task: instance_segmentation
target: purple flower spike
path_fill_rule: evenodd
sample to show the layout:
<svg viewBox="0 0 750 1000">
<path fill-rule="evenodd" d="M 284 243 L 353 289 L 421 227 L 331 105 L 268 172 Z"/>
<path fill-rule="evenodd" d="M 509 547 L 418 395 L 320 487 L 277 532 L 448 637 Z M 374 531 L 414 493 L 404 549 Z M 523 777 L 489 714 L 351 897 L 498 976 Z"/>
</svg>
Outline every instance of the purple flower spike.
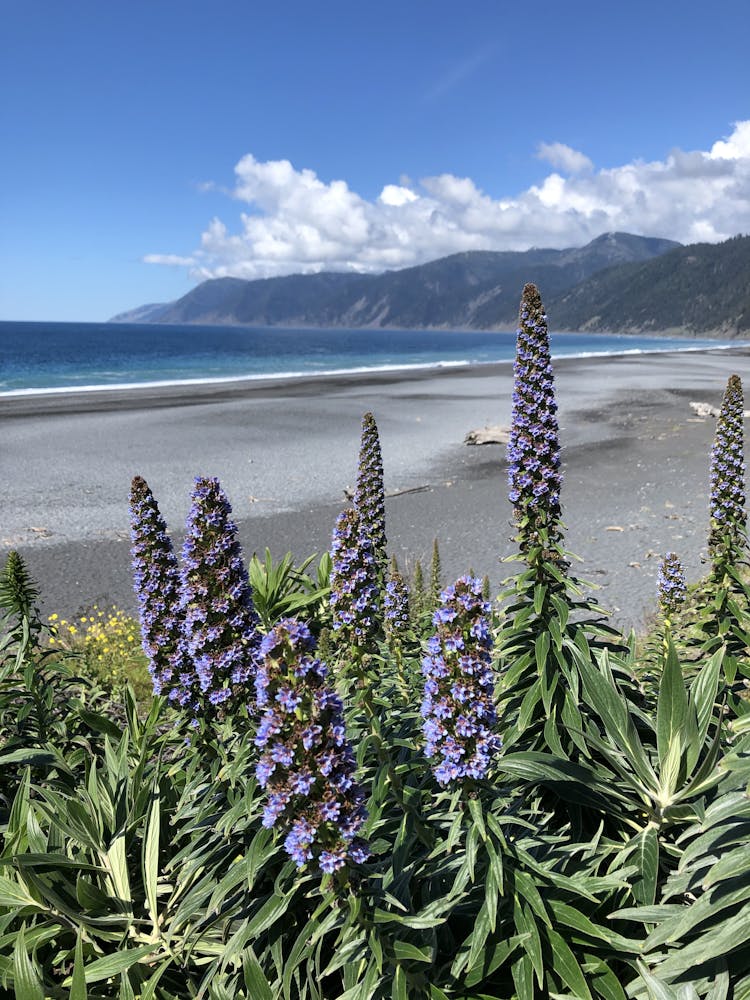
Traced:
<svg viewBox="0 0 750 1000">
<path fill-rule="evenodd" d="M 385 562 L 386 552 L 385 511 L 382 455 L 377 425 L 371 411 L 363 415 L 358 475 L 353 504 L 359 513 L 362 530 L 372 542 L 373 550 L 376 559 L 381 565 Z"/>
<path fill-rule="evenodd" d="M 180 674 L 184 671 L 179 642 L 180 606 L 179 570 L 174 550 L 156 501 L 146 481 L 139 475 L 132 480 L 130 497 L 132 557 L 135 590 L 138 600 L 143 649 L 147 656 L 155 695 L 168 694 L 174 701 L 181 696 Z"/>
<path fill-rule="evenodd" d="M 386 635 L 391 645 L 401 643 L 409 630 L 410 626 L 409 601 L 408 590 L 404 578 L 397 569 L 391 569 L 390 578 L 385 588 L 384 597 L 384 618 Z"/>
<path fill-rule="evenodd" d="M 492 732 L 497 720 L 494 699 L 494 676 L 491 663 L 490 605 L 483 599 L 481 580 L 465 575 L 440 594 L 441 605 L 434 614 L 435 635 L 428 640 L 422 667 L 425 684 L 421 711 L 424 718 L 425 755 L 434 759 L 433 769 L 437 782 L 444 786 L 486 776 L 493 756 L 500 747 L 500 739 Z"/>
<path fill-rule="evenodd" d="M 508 447 L 508 463 L 509 495 L 519 527 L 521 550 L 526 551 L 540 544 L 553 544 L 561 539 L 560 515 L 560 494 L 562 482 L 555 396 L 546 317 L 538 290 L 533 284 L 527 284 L 522 293 L 514 375 L 514 386 L 511 429 Z"/>
<path fill-rule="evenodd" d="M 313 861 L 328 875 L 350 863 L 362 863 L 369 854 L 367 844 L 356 835 L 365 820 L 364 793 L 355 779 L 355 755 L 346 737 L 341 698 L 326 684 L 327 668 L 314 657 L 315 641 L 306 625 L 295 619 L 284 619 L 262 641 L 260 649 L 262 660 L 256 676 L 256 702 L 263 711 L 255 742 L 262 751 L 255 775 L 267 794 L 262 825 L 279 828 L 285 833 L 284 848 L 299 868 Z"/>
<path fill-rule="evenodd" d="M 372 542 L 362 529 L 359 514 L 355 507 L 339 514 L 333 534 L 332 551 L 331 591 L 332 625 L 341 641 L 362 649 L 368 648 L 374 643 L 379 627 L 379 608 L 378 573 Z"/>
<path fill-rule="evenodd" d="M 728 381 L 718 419 L 715 440 L 711 455 L 711 475 L 710 516 L 711 520 L 709 547 L 715 562 L 729 554 L 728 550 L 741 545 L 744 541 L 746 522 L 745 466 L 743 448 L 743 420 L 744 402 L 742 386 L 739 376 L 733 374 Z"/>
<path fill-rule="evenodd" d="M 192 506 L 187 520 L 182 569 L 182 634 L 185 653 L 193 665 L 193 707 L 209 714 L 224 713 L 249 700 L 248 685 L 254 682 L 260 636 L 248 576 L 242 559 L 235 523 L 230 519 L 231 507 L 216 478 L 197 478 L 192 496 Z"/>
<path fill-rule="evenodd" d="M 685 601 L 687 593 L 686 583 L 682 566 L 678 556 L 673 552 L 668 552 L 661 563 L 658 575 L 658 584 L 659 604 L 664 617 L 669 619 Z"/>
</svg>

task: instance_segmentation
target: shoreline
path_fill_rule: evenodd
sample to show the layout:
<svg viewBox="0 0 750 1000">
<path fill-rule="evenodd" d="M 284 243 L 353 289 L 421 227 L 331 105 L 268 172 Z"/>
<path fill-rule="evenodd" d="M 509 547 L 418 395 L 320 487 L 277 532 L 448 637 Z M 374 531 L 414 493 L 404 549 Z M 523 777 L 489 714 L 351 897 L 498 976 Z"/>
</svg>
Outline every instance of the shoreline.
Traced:
<svg viewBox="0 0 750 1000">
<path fill-rule="evenodd" d="M 513 359 L 499 361 L 477 362 L 443 362 L 358 369 L 342 369 L 310 373 L 281 373 L 268 375 L 222 376 L 209 379 L 189 379 L 86 386 L 18 389 L 0 392 L 0 418 L 57 412 L 89 412 L 110 409 L 131 409 L 185 405 L 241 398 L 251 394 L 259 397 L 272 395 L 281 389 L 310 395 L 327 388 L 385 385 L 406 380 L 430 380 L 459 374 L 471 378 L 490 377 L 512 369 Z M 588 361 L 606 363 L 617 359 L 690 354 L 750 354 L 750 341 L 736 344 L 643 350 L 637 348 L 607 353 L 583 352 L 552 357 L 556 373 L 575 362 Z"/>
<path fill-rule="evenodd" d="M 488 365 L 308 378 L 294 382 L 205 387 L 200 391 L 68 394 L 0 399 L 4 435 L 0 503 L 4 515 L 0 554 L 17 547 L 42 590 L 45 611 L 71 614 L 93 604 L 117 603 L 131 613 L 135 610 L 130 571 L 127 495 L 132 475 L 143 475 L 151 486 L 178 547 L 194 475 L 218 475 L 232 503 L 246 558 L 269 547 L 275 559 L 292 550 L 297 561 L 328 548 L 334 521 L 355 481 L 362 413 L 371 409 L 380 429 L 387 493 L 402 492 L 386 500 L 389 546 L 408 570 L 418 557 L 428 564 L 433 537 L 439 538 L 446 583 L 470 569 L 490 576 L 495 594 L 509 569 L 499 561 L 514 551 L 511 507 L 507 500 L 504 446 L 467 447 L 462 440 L 471 429 L 510 422 L 512 361 Z M 728 377 L 733 371 L 750 380 L 750 346 L 557 359 L 555 373 L 563 451 L 563 510 L 568 548 L 585 560 L 575 573 L 600 585 L 599 601 L 613 610 L 616 624 L 641 626 L 653 603 L 659 556 L 674 548 L 685 562 L 689 580 L 701 575 L 706 533 L 709 456 L 715 421 L 697 418 L 688 405 L 693 400 L 719 404 Z"/>
</svg>

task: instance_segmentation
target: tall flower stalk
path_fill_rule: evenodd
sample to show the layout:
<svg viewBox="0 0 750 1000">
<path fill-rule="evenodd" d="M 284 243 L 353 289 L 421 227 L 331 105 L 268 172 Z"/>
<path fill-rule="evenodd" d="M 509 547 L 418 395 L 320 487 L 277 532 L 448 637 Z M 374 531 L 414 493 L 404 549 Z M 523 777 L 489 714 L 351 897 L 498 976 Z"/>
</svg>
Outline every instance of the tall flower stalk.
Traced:
<svg viewBox="0 0 750 1000">
<path fill-rule="evenodd" d="M 499 748 L 500 740 L 493 732 L 497 719 L 493 697 L 494 679 L 491 662 L 490 606 L 482 597 L 482 581 L 469 576 L 463 576 L 440 594 L 441 604 L 434 614 L 435 633 L 428 641 L 422 669 L 425 680 L 422 709 L 426 756 L 434 760 L 433 772 L 438 783 L 445 786 L 486 777 L 492 758 Z"/>
<path fill-rule="evenodd" d="M 332 547 L 331 593 L 332 625 L 339 648 L 348 648 L 357 657 L 373 649 L 380 630 L 379 607 L 378 571 L 372 540 L 361 524 L 359 512 L 356 507 L 347 509 L 338 516 L 333 534 Z"/>
<path fill-rule="evenodd" d="M 382 455 L 378 430 L 373 413 L 367 412 L 363 416 L 357 480 L 353 503 L 359 513 L 361 528 L 371 541 L 375 559 L 383 576 L 386 563 L 386 542 L 384 488 Z"/>
<path fill-rule="evenodd" d="M 557 413 L 546 316 L 538 290 L 532 283 L 523 288 L 517 337 L 511 429 L 508 447 L 508 479 L 521 552 L 532 561 L 540 550 L 552 550 L 562 539 L 560 492 L 562 483 Z"/>
<path fill-rule="evenodd" d="M 166 694 L 174 701 L 179 701 L 185 694 L 180 678 L 185 671 L 180 648 L 180 577 L 177 559 L 158 505 L 146 481 L 137 475 L 132 481 L 130 495 L 131 537 L 131 550 L 134 586 L 138 601 L 143 650 L 146 654 L 155 695 Z"/>
<path fill-rule="evenodd" d="M 404 669 L 404 654 L 413 634 L 410 617 L 409 594 L 406 582 L 398 567 L 394 556 L 389 567 L 389 577 L 383 593 L 384 626 L 386 642 L 391 653 L 396 670 L 396 678 L 399 691 L 404 699 L 410 699 L 410 683 Z"/>
<path fill-rule="evenodd" d="M 579 735 L 588 708 L 580 697 L 583 681 L 577 649 L 602 647 L 622 651 L 620 634 L 602 619 L 601 609 L 582 595 L 581 586 L 569 572 L 569 561 L 564 546 L 560 496 L 562 484 L 561 453 L 547 320 L 538 289 L 527 283 L 521 297 L 512 404 L 512 423 L 508 447 L 509 498 L 513 506 L 516 536 L 523 565 L 514 576 L 504 598 L 509 598 L 498 640 L 503 689 L 503 745 L 521 750 L 546 751 L 575 758 L 582 751 Z"/>
<path fill-rule="evenodd" d="M 260 637 L 247 571 L 243 562 L 235 523 L 230 519 L 231 507 L 216 478 L 196 478 L 192 497 L 192 505 L 188 516 L 182 556 L 181 603 L 183 648 L 193 666 L 192 697 L 194 707 L 207 714 L 224 713 L 230 709 L 253 701 L 252 684 L 254 680 Z"/>
<path fill-rule="evenodd" d="M 685 602 L 687 594 L 686 582 L 682 565 L 677 555 L 673 552 L 667 552 L 664 557 L 659 568 L 657 584 L 660 611 L 664 625 L 664 648 L 668 648 L 674 616 Z"/>
<path fill-rule="evenodd" d="M 438 541 L 435 537 L 433 544 L 429 586 L 431 609 L 433 612 L 438 607 L 440 600 L 440 596 L 443 589 L 442 576 L 442 567 Z"/>
<path fill-rule="evenodd" d="M 284 619 L 261 641 L 261 661 L 255 678 L 257 707 L 263 711 L 255 743 L 263 751 L 256 769 L 257 779 L 268 795 L 262 822 L 268 828 L 278 827 L 285 833 L 284 848 L 299 868 L 312 862 L 329 875 L 351 862 L 360 863 L 368 857 L 368 845 L 356 835 L 366 819 L 365 794 L 355 778 L 355 756 L 346 736 L 341 698 L 327 684 L 327 667 L 314 656 L 315 641 L 306 625 L 294 619 Z"/>
<path fill-rule="evenodd" d="M 743 445 L 743 420 L 744 402 L 742 386 L 739 376 L 735 374 L 730 377 L 724 394 L 711 455 L 710 533 L 709 546 L 715 573 L 722 576 L 727 565 L 732 563 L 746 541 L 746 517 L 745 468 Z"/>
<path fill-rule="evenodd" d="M 386 637 L 392 650 L 400 649 L 410 629 L 409 593 L 406 583 L 394 559 L 389 570 L 389 578 L 384 591 L 384 617 Z"/>
</svg>

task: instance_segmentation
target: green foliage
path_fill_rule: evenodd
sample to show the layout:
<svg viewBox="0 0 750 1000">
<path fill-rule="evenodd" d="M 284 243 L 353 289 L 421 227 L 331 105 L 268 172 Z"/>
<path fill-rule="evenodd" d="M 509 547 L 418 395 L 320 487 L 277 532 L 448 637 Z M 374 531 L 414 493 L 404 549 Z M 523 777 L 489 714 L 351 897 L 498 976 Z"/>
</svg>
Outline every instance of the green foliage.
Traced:
<svg viewBox="0 0 750 1000">
<path fill-rule="evenodd" d="M 292 553 L 288 553 L 275 565 L 270 550 L 266 548 L 263 562 L 254 554 L 248 565 L 248 572 L 253 592 L 253 602 L 265 629 L 269 630 L 276 622 L 285 617 L 300 615 L 310 622 L 311 626 L 318 632 L 328 621 L 327 597 L 330 591 L 331 560 L 328 553 L 324 554 L 319 561 L 313 577 L 305 571 L 314 563 L 315 555 L 308 557 L 298 567 L 294 565 Z"/>
<path fill-rule="evenodd" d="M 503 746 L 486 777 L 443 789 L 424 753 L 422 663 L 440 569 L 436 545 L 429 589 L 417 563 L 411 595 L 412 615 L 397 642 L 374 641 L 366 650 L 330 641 L 328 602 L 330 557 L 295 566 L 291 557 L 252 559 L 249 572 L 263 629 L 294 614 L 312 623 L 331 682 L 344 697 L 346 735 L 356 753 L 357 780 L 367 792 L 369 860 L 324 874 L 313 863 L 297 868 L 284 849 L 285 831 L 263 826 L 266 793 L 259 783 L 251 689 L 239 714 L 204 732 L 162 697 L 140 705 L 130 686 L 98 686 L 73 675 L 70 656 L 35 611 L 36 588 L 18 554 L 11 554 L 0 582 L 0 986 L 3 995 L 58 1000 L 546 1000 L 715 1000 L 750 996 L 750 714 L 744 693 L 750 620 L 743 550 L 734 551 L 717 586 L 693 588 L 686 608 L 641 647 L 616 632 L 570 572 L 570 554 L 541 530 L 511 580 L 492 621 Z"/>
<path fill-rule="evenodd" d="M 420 623 L 425 613 L 429 612 L 429 600 L 425 583 L 422 565 L 420 560 L 417 560 L 414 566 L 412 585 L 410 591 L 410 614 L 415 625 Z"/>
</svg>

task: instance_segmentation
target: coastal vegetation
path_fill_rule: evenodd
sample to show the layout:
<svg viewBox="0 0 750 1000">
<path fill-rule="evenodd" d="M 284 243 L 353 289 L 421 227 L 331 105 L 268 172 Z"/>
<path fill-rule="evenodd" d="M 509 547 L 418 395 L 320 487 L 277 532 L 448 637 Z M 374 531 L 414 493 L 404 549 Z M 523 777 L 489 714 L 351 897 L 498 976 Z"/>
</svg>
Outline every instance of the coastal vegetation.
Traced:
<svg viewBox="0 0 750 1000">
<path fill-rule="evenodd" d="M 748 582 L 742 385 L 729 376 L 706 474 L 712 492 L 706 519 L 710 563 L 705 580 L 687 589 L 678 552 L 663 554 L 655 623 L 645 642 L 617 632 L 574 574 L 575 558 L 566 550 L 560 437 L 546 316 L 535 285 L 524 287 L 518 330 L 507 472 L 517 546 L 505 588 L 495 601 L 470 570 L 446 586 L 437 543 L 430 567 L 407 578 L 388 554 L 382 455 L 374 414 L 363 416 L 359 471 L 352 504 L 335 520 L 330 553 L 302 564 L 254 558 L 246 568 L 228 500 L 216 478 L 195 479 L 183 548 L 178 556 L 151 488 L 136 475 L 130 496 L 134 581 L 151 690 L 141 699 L 123 679 L 133 670 L 130 621 L 116 612 L 43 622 L 36 607 L 38 592 L 19 553 L 11 552 L 0 580 L 0 989 L 20 999 L 238 1000 L 721 1000 L 750 997 L 750 660 L 750 586 Z"/>
<path fill-rule="evenodd" d="M 648 333 L 658 331 L 743 338 L 750 332 L 750 236 L 738 236 L 718 244 L 701 243 L 677 248 L 646 263 L 626 263 L 591 276 L 550 303 L 560 329 L 608 332 Z"/>
</svg>

